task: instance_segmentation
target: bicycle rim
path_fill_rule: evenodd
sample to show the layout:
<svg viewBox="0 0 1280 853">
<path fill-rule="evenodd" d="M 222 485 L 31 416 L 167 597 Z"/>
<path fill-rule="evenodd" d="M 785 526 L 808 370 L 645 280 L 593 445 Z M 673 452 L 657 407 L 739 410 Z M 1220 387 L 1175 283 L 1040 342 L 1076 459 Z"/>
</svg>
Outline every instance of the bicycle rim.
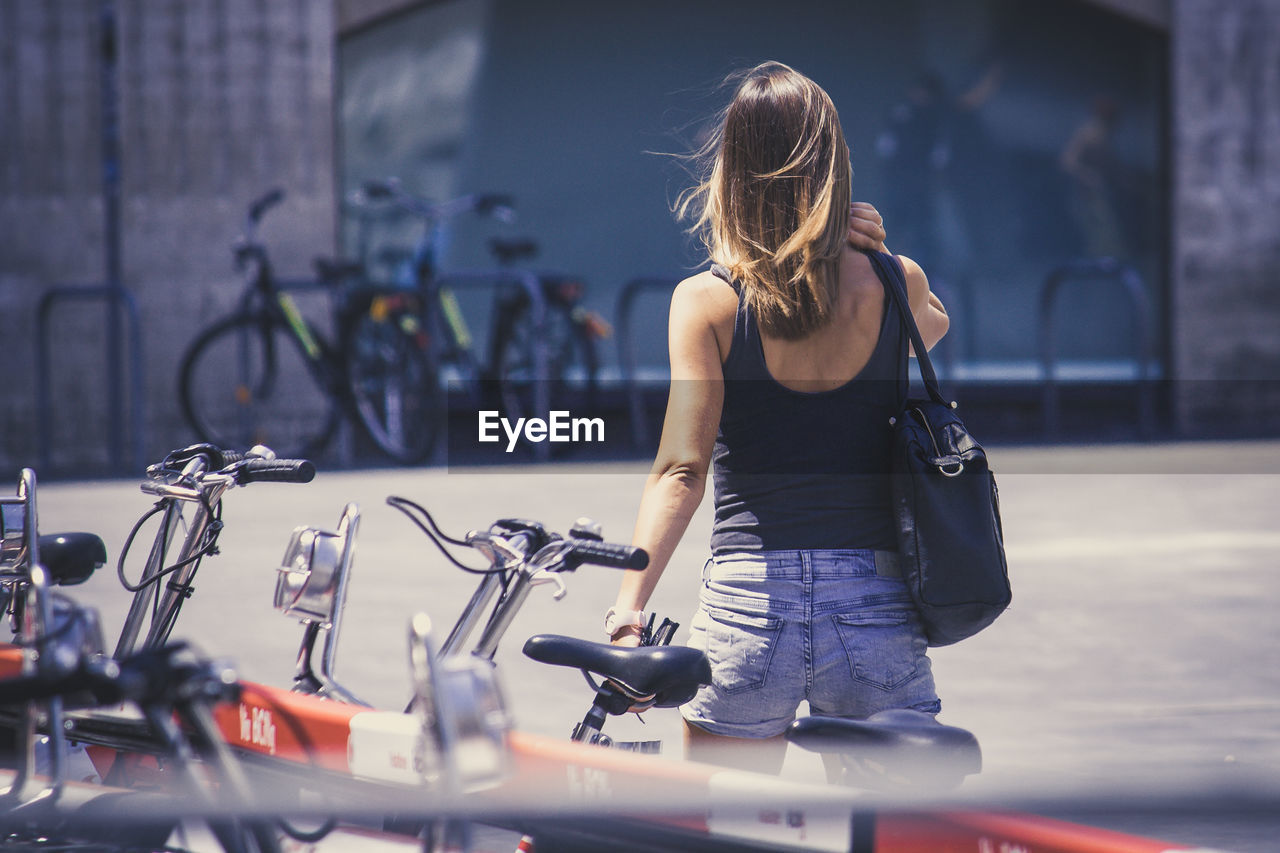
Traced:
<svg viewBox="0 0 1280 853">
<path fill-rule="evenodd" d="M 346 376 L 355 412 L 371 440 L 390 458 L 404 464 L 423 462 L 431 453 L 445 415 L 444 400 L 434 359 L 424 337 L 416 327 L 406 329 L 403 324 L 413 319 L 408 315 L 379 318 L 364 314 L 351 328 L 346 361 Z"/>
<path fill-rule="evenodd" d="M 496 347 L 498 363 L 494 366 L 504 404 L 508 407 L 526 413 L 537 414 L 528 411 L 535 396 L 533 392 L 536 382 L 546 383 L 545 396 L 552 407 L 561 408 L 590 403 L 596 380 L 596 355 L 593 341 L 576 328 L 567 310 L 553 306 L 548 308 L 541 340 L 545 349 L 545 375 L 539 377 L 534 354 L 535 337 L 530 314 L 526 309 L 517 317 L 507 331 L 507 338 Z"/>
<path fill-rule="evenodd" d="M 266 445 L 282 457 L 311 457 L 321 453 L 336 428 L 340 413 L 336 402 L 315 376 L 315 369 L 289 328 L 278 320 L 240 314 L 221 321 L 198 336 L 184 356 L 180 370 L 179 391 L 184 415 L 201 440 L 226 448 L 245 449 L 256 444 Z"/>
</svg>

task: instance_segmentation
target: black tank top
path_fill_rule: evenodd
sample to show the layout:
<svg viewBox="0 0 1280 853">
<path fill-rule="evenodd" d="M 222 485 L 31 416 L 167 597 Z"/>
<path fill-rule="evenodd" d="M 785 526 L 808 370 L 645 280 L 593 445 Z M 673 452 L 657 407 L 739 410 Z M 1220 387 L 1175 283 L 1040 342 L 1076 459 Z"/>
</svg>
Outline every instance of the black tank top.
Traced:
<svg viewBox="0 0 1280 853">
<path fill-rule="evenodd" d="M 829 391 L 809 393 L 792 390 L 777 382 L 768 371 L 758 326 L 742 290 L 718 264 L 711 271 L 735 287 L 739 297 L 731 348 L 722 368 L 725 380 L 724 402 L 712 459 L 715 507 L 711 546 L 715 555 L 736 551 L 846 548 L 897 550 L 889 494 L 888 474 L 892 434 L 889 421 L 898 411 L 907 393 L 907 342 L 897 308 L 886 292 L 885 310 L 876 347 L 862 371 L 848 383 Z"/>
</svg>

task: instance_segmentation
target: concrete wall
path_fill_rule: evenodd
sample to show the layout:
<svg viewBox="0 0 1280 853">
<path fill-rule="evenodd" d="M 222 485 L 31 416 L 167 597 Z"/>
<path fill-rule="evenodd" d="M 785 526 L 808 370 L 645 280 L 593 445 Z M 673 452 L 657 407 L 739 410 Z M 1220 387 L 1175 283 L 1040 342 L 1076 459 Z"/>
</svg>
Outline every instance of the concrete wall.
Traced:
<svg viewBox="0 0 1280 853">
<path fill-rule="evenodd" d="M 118 25 L 122 195 L 123 279 L 140 304 L 145 357 L 146 456 L 151 457 L 192 438 L 180 421 L 174 394 L 178 355 L 196 330 L 238 293 L 229 251 L 249 200 L 273 185 L 284 187 L 290 196 L 262 228 L 282 272 L 304 272 L 315 254 L 332 254 L 335 234 L 333 179 L 333 10 L 330 3 L 310 0 L 202 0 L 160 4 L 142 0 L 115 2 Z M 0 412 L 0 471 L 35 463 L 33 327 L 38 300 L 51 286 L 104 281 L 100 87 L 102 30 L 98 0 L 0 0 L 0 337 L 5 346 L 6 405 Z M 61 304 L 52 316 L 55 417 L 50 428 L 56 470 L 115 468 L 106 457 L 105 306 L 80 302 Z"/>
<path fill-rule="evenodd" d="M 1264 429 L 1280 429 L 1280 50 L 1280 3 L 1275 0 L 1177 0 L 1173 5 L 1174 148 L 1173 351 L 1180 425 L 1189 434 L 1221 432 L 1238 418 Z"/>
<path fill-rule="evenodd" d="M 284 273 L 303 273 L 313 255 L 332 252 L 335 232 L 334 39 L 340 13 L 325 0 L 205 0 L 160 4 L 144 0 L 117 0 L 121 126 L 124 142 L 122 214 L 124 281 L 140 304 L 146 362 L 144 394 L 148 458 L 190 439 L 173 399 L 177 356 L 197 328 L 238 293 L 228 250 L 249 199 L 275 184 L 291 194 L 262 229 Z M 1280 292 L 1275 286 L 1280 261 L 1280 52 L 1280 3 L 1275 0 L 1174 0 L 1167 7 L 1172 42 L 1173 118 L 1172 373 L 1179 379 L 1176 414 L 1187 435 L 1215 432 L 1236 416 L 1280 428 Z M 37 461 L 33 371 L 35 308 L 42 295 L 55 285 L 103 281 L 104 271 L 102 176 L 99 117 L 101 32 L 98 0 L 0 0 L 0 341 L 4 347 L 5 405 L 0 411 L 0 474 Z M 62 304 L 53 316 L 54 419 L 47 427 L 57 472 L 118 470 L 106 453 L 105 309 L 99 304 Z M 340 0 L 341 20 L 358 27 L 400 5 L 398 1 Z M 1163 16 L 1166 4 L 1148 3 Z"/>
</svg>

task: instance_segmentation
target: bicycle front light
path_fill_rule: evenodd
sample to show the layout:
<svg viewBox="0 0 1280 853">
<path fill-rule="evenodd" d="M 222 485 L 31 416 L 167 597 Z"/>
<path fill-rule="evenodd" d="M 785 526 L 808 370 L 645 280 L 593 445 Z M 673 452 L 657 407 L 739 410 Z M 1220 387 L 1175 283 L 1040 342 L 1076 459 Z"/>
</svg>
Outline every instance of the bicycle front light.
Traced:
<svg viewBox="0 0 1280 853">
<path fill-rule="evenodd" d="M 305 526 L 295 528 L 278 571 L 274 600 L 274 607 L 284 614 L 329 628 L 337 621 L 345 600 L 345 580 L 353 558 L 355 534 L 359 519 L 358 509 L 350 503 L 343 513 L 336 533 Z"/>
<path fill-rule="evenodd" d="M 507 734 L 511 723 L 492 661 L 469 655 L 441 658 L 431 633 L 431 622 L 424 613 L 412 618 L 410 629 L 410 660 L 415 694 L 413 708 L 423 724 L 416 764 L 425 782 L 456 792 L 469 791 L 497 784 L 506 776 L 508 768 Z"/>
</svg>

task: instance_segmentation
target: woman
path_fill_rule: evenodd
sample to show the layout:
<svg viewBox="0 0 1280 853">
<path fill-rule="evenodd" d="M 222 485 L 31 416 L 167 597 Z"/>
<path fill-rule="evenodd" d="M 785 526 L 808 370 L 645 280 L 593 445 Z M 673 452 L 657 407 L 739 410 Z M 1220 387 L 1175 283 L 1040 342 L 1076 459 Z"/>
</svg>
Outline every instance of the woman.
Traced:
<svg viewBox="0 0 1280 853">
<path fill-rule="evenodd" d="M 693 211 L 715 267 L 681 282 L 672 295 L 669 325 L 671 391 L 658 454 L 641 499 L 633 543 L 650 553 L 648 569 L 627 572 L 605 626 L 615 644 L 637 644 L 643 610 L 704 492 L 709 467 L 714 459 L 715 519 L 698 611 L 692 621 L 690 644 L 707 650 L 714 680 L 683 708 L 690 758 L 778 773 L 786 746 L 782 734 L 805 699 L 814 713 L 861 718 L 892 707 L 939 711 L 925 641 L 897 567 L 886 479 L 890 437 L 888 422 L 905 394 L 908 345 L 899 316 L 861 248 L 883 250 L 883 225 L 871 205 L 850 205 L 851 171 L 847 145 L 832 101 L 817 84 L 786 66 L 772 61 L 747 72 L 706 151 L 713 156 L 708 178 L 683 199 L 680 213 Z M 948 318 L 918 265 L 902 257 L 912 312 L 929 347 L 946 333 Z"/>
</svg>

